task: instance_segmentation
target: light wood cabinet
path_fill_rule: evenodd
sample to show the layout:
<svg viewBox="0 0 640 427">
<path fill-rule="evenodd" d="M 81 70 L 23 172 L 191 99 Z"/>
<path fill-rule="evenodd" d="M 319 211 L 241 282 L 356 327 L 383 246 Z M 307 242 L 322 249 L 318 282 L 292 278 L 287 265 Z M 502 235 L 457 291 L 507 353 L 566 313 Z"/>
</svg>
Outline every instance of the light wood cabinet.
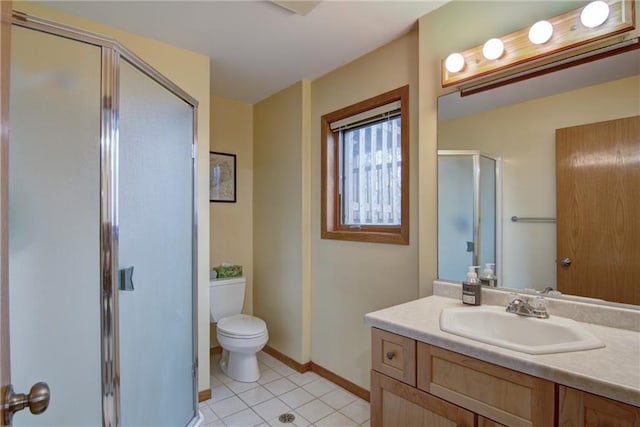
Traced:
<svg viewBox="0 0 640 427">
<path fill-rule="evenodd" d="M 498 423 L 485 417 L 479 416 L 478 419 L 478 427 L 508 427 L 506 426 Z"/>
<path fill-rule="evenodd" d="M 416 386 L 416 341 L 402 336 L 378 329 L 372 327 L 372 369 L 403 382 L 412 386 Z"/>
<path fill-rule="evenodd" d="M 501 423 L 513 427 L 530 427 L 534 426 L 549 427 L 554 426 L 555 388 L 554 383 L 457 353 L 419 342 L 417 343 L 418 361 L 417 384 L 418 388 Z"/>
<path fill-rule="evenodd" d="M 553 383 L 420 342 L 372 327 L 371 424 L 375 427 L 451 426 L 456 427 L 552 427 L 554 423 L 555 391 Z"/>
<path fill-rule="evenodd" d="M 372 370 L 371 377 L 371 426 L 436 427 L 475 427 L 475 414 L 401 382 Z"/>
<path fill-rule="evenodd" d="M 640 426 L 640 408 L 588 393 L 570 388 L 565 386 L 559 386 L 558 390 L 559 398 L 559 421 L 558 425 L 562 427 L 636 427 Z"/>
<path fill-rule="evenodd" d="M 640 408 L 574 389 L 447 350 L 433 346 L 378 329 L 372 328 L 371 415 L 371 426 L 376 427 L 550 427 L 640 427 Z"/>
</svg>

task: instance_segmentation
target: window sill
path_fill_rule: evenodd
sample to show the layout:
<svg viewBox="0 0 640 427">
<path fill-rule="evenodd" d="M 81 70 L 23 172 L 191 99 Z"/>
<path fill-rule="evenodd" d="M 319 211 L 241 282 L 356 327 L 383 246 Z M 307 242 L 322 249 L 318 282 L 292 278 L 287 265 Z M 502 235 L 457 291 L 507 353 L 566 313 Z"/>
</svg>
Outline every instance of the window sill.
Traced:
<svg viewBox="0 0 640 427">
<path fill-rule="evenodd" d="M 356 241 L 374 243 L 383 243 L 405 245 L 409 245 L 408 229 L 404 230 L 399 229 L 398 232 L 382 232 L 357 230 L 351 231 L 344 230 L 322 231 L 321 236 L 322 239 L 326 239 L 350 241 Z"/>
</svg>

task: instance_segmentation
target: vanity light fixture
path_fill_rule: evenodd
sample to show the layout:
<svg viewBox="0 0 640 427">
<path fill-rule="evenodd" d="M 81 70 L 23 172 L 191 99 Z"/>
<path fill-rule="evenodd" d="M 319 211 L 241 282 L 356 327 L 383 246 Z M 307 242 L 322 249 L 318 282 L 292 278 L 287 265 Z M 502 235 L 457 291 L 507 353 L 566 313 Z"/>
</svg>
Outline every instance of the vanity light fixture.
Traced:
<svg viewBox="0 0 640 427">
<path fill-rule="evenodd" d="M 463 69 L 465 64 L 464 57 L 459 53 L 452 53 L 446 58 L 445 62 L 445 66 L 448 71 L 453 73 L 457 73 Z"/>
<path fill-rule="evenodd" d="M 528 37 L 531 42 L 536 45 L 540 45 L 545 43 L 550 40 L 553 33 L 553 27 L 550 22 L 545 20 L 541 20 L 532 25 L 528 33 Z"/>
<path fill-rule="evenodd" d="M 572 57 L 586 58 L 585 54 L 598 52 L 605 48 L 609 51 L 615 51 L 616 46 L 628 45 L 631 40 L 638 41 L 640 33 L 636 28 L 636 0 L 596 0 L 583 7 L 572 10 L 536 23 L 531 26 L 500 37 L 491 39 L 484 44 L 450 55 L 441 61 L 442 87 L 457 85 L 462 89 L 496 80 L 507 81 L 509 76 L 526 72 L 531 73 L 538 67 L 548 67 L 557 61 L 568 62 Z"/>
<path fill-rule="evenodd" d="M 482 52 L 484 57 L 489 60 L 495 60 L 499 58 L 503 55 L 504 51 L 504 44 L 500 39 L 496 38 L 489 39 L 484 45 Z"/>
<path fill-rule="evenodd" d="M 580 20 L 583 25 L 588 28 L 595 28 L 603 24 L 607 19 L 609 15 L 609 6 L 606 2 L 601 0 L 597 0 L 590 3 L 584 7 L 582 11 L 580 16 Z"/>
</svg>

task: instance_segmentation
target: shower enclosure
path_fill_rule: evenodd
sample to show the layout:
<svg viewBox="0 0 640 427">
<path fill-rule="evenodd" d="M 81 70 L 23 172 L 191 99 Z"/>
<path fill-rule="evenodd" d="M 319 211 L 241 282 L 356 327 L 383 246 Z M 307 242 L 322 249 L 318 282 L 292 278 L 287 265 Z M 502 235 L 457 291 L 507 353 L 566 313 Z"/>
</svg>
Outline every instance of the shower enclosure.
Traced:
<svg viewBox="0 0 640 427">
<path fill-rule="evenodd" d="M 47 382 L 52 393 L 48 410 L 37 417 L 21 411 L 13 417 L 14 425 L 69 426 L 187 426 L 197 421 L 195 304 L 196 300 L 195 191 L 195 100 L 115 41 L 14 12 L 11 53 L 9 192 L 9 269 L 11 358 L 13 385 L 22 390 L 39 381 Z"/>
<path fill-rule="evenodd" d="M 501 248 L 500 241 L 501 194 L 500 183 L 501 160 L 500 156 L 492 156 L 471 150 L 438 150 L 438 277 L 443 280 L 449 280 L 459 282 L 463 281 L 469 266 L 479 266 L 480 274 L 487 263 L 494 264 L 499 283 L 501 277 L 500 252 Z"/>
</svg>

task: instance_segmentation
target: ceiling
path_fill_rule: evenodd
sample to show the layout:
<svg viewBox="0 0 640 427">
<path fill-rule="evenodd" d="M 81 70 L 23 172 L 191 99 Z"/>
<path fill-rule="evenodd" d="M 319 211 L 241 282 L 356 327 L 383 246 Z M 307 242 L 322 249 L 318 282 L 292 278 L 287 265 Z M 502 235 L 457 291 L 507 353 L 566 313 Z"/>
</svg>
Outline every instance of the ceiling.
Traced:
<svg viewBox="0 0 640 427">
<path fill-rule="evenodd" d="M 135 33 L 208 56 L 211 60 L 211 82 L 213 95 L 253 104 L 303 79 L 315 79 L 399 37 L 414 27 L 419 17 L 443 5 L 447 1 L 425 0 L 348 1 L 328 0 L 320 2 L 305 16 L 294 13 L 268 1 L 245 0 L 211 1 L 124 1 L 77 0 L 73 1 L 38 1 L 42 5 Z"/>
</svg>

